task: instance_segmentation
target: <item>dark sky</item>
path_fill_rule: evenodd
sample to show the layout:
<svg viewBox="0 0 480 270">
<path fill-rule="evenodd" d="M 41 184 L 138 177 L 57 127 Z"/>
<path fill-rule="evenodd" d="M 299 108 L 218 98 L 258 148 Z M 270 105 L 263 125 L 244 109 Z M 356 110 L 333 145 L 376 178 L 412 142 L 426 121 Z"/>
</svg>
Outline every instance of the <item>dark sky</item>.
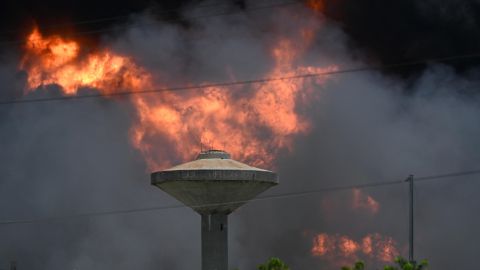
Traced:
<svg viewBox="0 0 480 270">
<path fill-rule="evenodd" d="M 396 1 L 366 0 L 340 0 L 331 2 L 327 9 L 327 16 L 339 22 L 344 30 L 352 39 L 354 45 L 365 49 L 368 53 L 384 63 L 400 62 L 421 59 L 441 58 L 445 56 L 478 53 L 480 42 L 479 34 L 480 2 L 473 0 L 458 1 L 454 0 L 419 0 Z M 478 59 L 453 63 L 457 68 L 467 68 L 478 64 Z"/>
<path fill-rule="evenodd" d="M 368 0 L 340 0 L 326 1 L 325 15 L 340 26 L 348 35 L 352 51 L 359 51 L 358 54 L 372 62 L 391 63 L 477 53 L 480 42 L 479 30 L 480 2 L 475 0 L 428 0 L 418 1 L 414 0 L 396 1 Z M 58 1 L 10 1 L 2 4 L 0 31 L 1 40 L 5 41 L 21 39 L 35 21 L 45 32 L 77 31 L 89 31 L 102 29 L 126 21 L 129 15 L 147 10 L 158 16 L 159 20 L 174 20 L 178 23 L 182 22 L 177 11 L 191 4 L 201 4 L 212 5 L 212 2 L 196 1 L 162 1 L 158 0 L 116 1 Z M 479 63 L 477 58 L 450 62 L 459 72 L 467 70 Z M 397 69 L 392 72 L 404 75 L 412 75 L 424 67 Z M 218 12 L 215 7 L 204 8 L 205 14 L 214 14 Z M 243 1 L 233 1 L 239 6 L 243 6 Z M 90 22 L 98 19 L 103 19 L 97 22 Z"/>
<path fill-rule="evenodd" d="M 34 23 L 40 26 L 43 31 L 53 31 L 64 30 L 73 28 L 78 31 L 83 31 L 96 30 L 124 21 L 130 15 L 134 13 L 141 12 L 147 9 L 161 11 L 166 16 L 175 16 L 175 11 L 179 9 L 187 1 L 147 1 L 143 0 L 135 1 L 117 1 L 113 2 L 103 1 L 94 1 L 90 0 L 84 1 L 55 1 L 8 1 L 2 9 L 1 24 L 1 30 L 4 36 L 12 38 L 20 36 L 31 27 Z M 99 22 L 91 22 L 99 20 Z"/>
</svg>

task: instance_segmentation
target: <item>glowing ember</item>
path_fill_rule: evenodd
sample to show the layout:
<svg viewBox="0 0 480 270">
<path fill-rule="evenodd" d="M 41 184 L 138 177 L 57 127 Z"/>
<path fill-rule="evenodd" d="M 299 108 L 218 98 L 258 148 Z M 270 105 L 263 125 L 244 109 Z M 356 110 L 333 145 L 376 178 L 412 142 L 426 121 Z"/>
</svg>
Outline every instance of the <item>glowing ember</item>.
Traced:
<svg viewBox="0 0 480 270">
<path fill-rule="evenodd" d="M 376 259 L 383 262 L 391 262 L 399 254 L 398 251 L 396 242 L 390 237 L 381 235 L 377 233 L 367 235 L 359 241 L 356 241 L 346 236 L 332 235 L 323 233 L 316 235 L 313 239 L 313 245 L 311 251 L 312 255 L 320 257 L 330 261 L 347 262 L 349 263 L 356 260 L 362 255 L 367 257 Z"/>
<path fill-rule="evenodd" d="M 323 12 L 325 9 L 325 0 L 308 0 L 306 3 L 308 7 L 315 11 L 316 12 Z"/>
<path fill-rule="evenodd" d="M 134 95 L 131 99 L 137 115 L 130 132 L 132 144 L 141 151 L 151 170 L 171 165 L 173 155 L 182 160 L 191 159 L 200 149 L 202 145 L 215 148 L 222 148 L 230 152 L 235 158 L 254 165 L 268 167 L 273 165 L 273 158 L 281 149 L 291 150 L 292 140 L 295 135 L 307 132 L 309 128 L 309 120 L 296 113 L 296 107 L 305 105 L 313 96 L 315 85 L 323 83 L 324 78 L 283 80 L 264 84 L 235 86 L 252 93 L 241 97 L 223 87 L 211 87 L 201 91 L 183 92 L 163 92 L 152 95 Z M 106 95 L 119 91 L 138 91 L 165 87 L 153 82 L 151 73 L 134 63 L 132 59 L 107 49 L 82 54 L 80 43 L 57 36 L 45 37 L 35 28 L 28 37 L 23 58 L 20 67 L 28 73 L 28 83 L 27 92 L 33 91 L 39 87 L 50 84 L 58 84 L 66 95 L 75 95 L 80 87 L 90 87 Z M 303 52 L 287 39 L 281 39 L 272 49 L 272 56 L 277 63 L 265 77 L 282 77 L 301 73 L 320 72 L 335 69 L 306 66 L 293 67 L 293 63 Z M 311 42 L 313 30 L 303 29 L 305 43 Z"/>
<path fill-rule="evenodd" d="M 373 250 L 372 245 L 372 240 L 371 236 L 368 235 L 362 239 L 362 250 L 367 254 L 371 254 Z"/>
<path fill-rule="evenodd" d="M 349 256 L 355 253 L 356 253 L 360 246 L 354 241 L 345 236 L 342 236 L 338 241 L 338 245 L 340 250 L 343 254 L 345 256 Z"/>
<path fill-rule="evenodd" d="M 313 255 L 318 256 L 323 256 L 328 253 L 334 252 L 336 248 L 336 239 L 324 233 L 315 236 L 313 240 L 313 246 L 311 251 Z"/>
</svg>

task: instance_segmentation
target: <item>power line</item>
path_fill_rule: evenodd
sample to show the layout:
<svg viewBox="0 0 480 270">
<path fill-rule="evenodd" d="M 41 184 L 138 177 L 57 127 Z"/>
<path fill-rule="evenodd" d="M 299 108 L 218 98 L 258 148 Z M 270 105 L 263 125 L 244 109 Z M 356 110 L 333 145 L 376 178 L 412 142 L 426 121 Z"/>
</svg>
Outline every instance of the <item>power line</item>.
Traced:
<svg viewBox="0 0 480 270">
<path fill-rule="evenodd" d="M 436 180 L 438 179 L 454 177 L 464 176 L 480 174 L 480 170 L 470 170 L 472 171 L 467 171 L 457 172 L 445 174 L 428 176 L 420 177 L 415 177 L 415 182 L 422 181 Z"/>
<path fill-rule="evenodd" d="M 380 186 L 390 185 L 403 183 L 403 179 L 402 181 L 384 182 L 370 183 L 358 185 L 341 186 L 324 188 L 306 191 L 285 193 L 254 198 L 250 200 L 240 201 L 234 201 L 219 203 L 204 204 L 191 206 L 192 207 L 209 207 L 242 203 L 256 201 L 260 201 L 274 199 L 286 198 L 302 196 L 323 192 L 347 190 L 352 189 L 357 189 Z M 146 212 L 163 210 L 181 208 L 186 208 L 190 207 L 183 204 L 173 204 L 175 205 L 170 205 L 155 207 L 142 208 L 123 210 L 119 210 L 95 212 L 72 215 L 67 216 L 33 219 L 13 220 L 1 221 L 0 225 L 33 223 L 42 222 L 54 221 L 68 219 L 87 217 L 124 214 L 140 212 Z"/>
<path fill-rule="evenodd" d="M 70 215 L 53 217 L 29 219 L 17 219 L 0 221 L 0 225 L 26 224 L 47 222 L 58 221 L 81 218 L 85 218 L 101 216 L 108 216 L 124 214 L 159 211 L 171 209 L 185 208 L 194 207 L 194 208 L 201 207 L 224 206 L 222 205 L 239 204 L 249 202 L 298 197 L 319 193 L 341 191 L 346 190 L 361 189 L 385 186 L 396 185 L 405 183 L 405 179 L 400 180 L 377 182 L 372 182 L 363 184 L 351 185 L 347 185 L 328 187 L 303 191 L 284 193 L 257 197 L 250 200 L 238 201 L 232 201 L 220 203 L 203 204 L 188 206 L 181 204 L 175 204 L 162 206 L 130 209 L 93 212 Z M 456 172 L 444 174 L 419 177 L 415 178 L 415 181 L 420 181 L 458 177 L 463 176 L 480 174 L 480 170 L 471 170 L 469 171 Z"/>
<path fill-rule="evenodd" d="M 422 65 L 434 62 L 448 62 L 458 60 L 477 58 L 480 58 L 480 53 L 475 53 L 473 54 L 460 55 L 444 57 L 390 64 L 385 65 L 369 66 L 320 72 L 314 73 L 299 74 L 290 76 L 274 77 L 248 80 L 224 82 L 189 86 L 183 86 L 167 88 L 150 89 L 137 91 L 122 91 L 106 94 L 102 93 L 71 96 L 65 96 L 45 98 L 25 99 L 17 99 L 0 101 L 0 105 L 31 103 L 57 101 L 110 97 L 119 96 L 127 96 L 141 94 L 155 93 L 171 91 L 199 90 L 214 87 L 225 87 L 252 84 L 268 83 L 270 82 L 294 79 L 302 79 L 322 76 L 331 75 L 379 70 L 383 70 Z"/>
<path fill-rule="evenodd" d="M 192 20 L 209 18 L 230 15 L 247 12 L 264 10 L 268 9 L 281 7 L 295 4 L 299 4 L 302 2 L 294 1 L 289 1 L 280 3 L 268 5 L 262 5 L 244 9 L 242 10 L 237 10 L 226 12 L 216 13 L 204 15 L 195 16 L 187 18 L 172 19 L 168 19 L 161 21 L 164 22 L 170 23 L 177 22 L 185 22 L 185 19 Z M 76 32 L 76 33 L 68 35 L 67 38 L 101 33 L 113 32 L 118 30 L 118 27 L 107 27 L 107 28 L 85 31 Z M 4 45 L 24 43 L 26 41 L 22 39 L 23 40 L 0 40 L 0 45 Z M 131 28 L 138 28 L 151 25 L 158 25 L 158 21 L 154 23 L 140 23 L 133 25 L 128 26 Z"/>
<path fill-rule="evenodd" d="M 42 29 L 50 29 L 55 28 L 68 27 L 78 25 L 80 25 L 97 24 L 95 23 L 114 21 L 122 19 L 127 19 L 131 17 L 134 13 L 126 14 L 108 17 L 94 18 L 86 20 L 74 21 L 75 22 L 66 23 L 48 24 L 38 25 Z M 228 2 L 222 2 L 220 3 L 214 3 L 202 5 L 198 5 L 191 8 L 190 10 L 200 9 L 205 8 L 225 6 L 230 5 Z M 188 10 L 184 8 L 177 8 L 175 9 L 167 9 L 155 12 L 154 15 L 159 15 L 172 14 L 178 12 L 183 12 Z M 15 29 L 17 30 L 3 31 L 0 35 L 2 35 L 19 32 L 23 29 Z"/>
</svg>

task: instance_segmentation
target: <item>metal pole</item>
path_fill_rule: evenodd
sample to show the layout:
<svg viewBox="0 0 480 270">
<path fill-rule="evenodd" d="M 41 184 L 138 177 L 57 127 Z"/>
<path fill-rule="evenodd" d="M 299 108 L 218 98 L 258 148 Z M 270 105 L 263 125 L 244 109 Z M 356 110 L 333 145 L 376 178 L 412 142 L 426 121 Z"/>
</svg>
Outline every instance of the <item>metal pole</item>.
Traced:
<svg viewBox="0 0 480 270">
<path fill-rule="evenodd" d="M 414 177 L 415 176 L 411 175 L 406 179 L 409 183 L 409 261 L 413 263 L 414 263 Z"/>
</svg>

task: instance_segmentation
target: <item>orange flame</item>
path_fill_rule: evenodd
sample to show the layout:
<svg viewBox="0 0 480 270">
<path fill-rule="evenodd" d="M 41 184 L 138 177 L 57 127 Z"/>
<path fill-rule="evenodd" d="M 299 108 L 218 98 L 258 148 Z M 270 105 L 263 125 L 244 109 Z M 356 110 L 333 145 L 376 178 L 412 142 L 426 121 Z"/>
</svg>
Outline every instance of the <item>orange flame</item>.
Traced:
<svg viewBox="0 0 480 270">
<path fill-rule="evenodd" d="M 377 214 L 380 208 L 380 204 L 372 197 L 363 193 L 360 189 L 354 189 L 353 192 L 353 208 L 356 209 L 364 209 L 368 211 L 372 214 Z"/>
<path fill-rule="evenodd" d="M 94 53 L 82 58 L 80 54 L 80 46 L 78 42 L 71 40 L 66 40 L 58 36 L 44 37 L 36 27 L 29 36 L 25 47 L 26 51 L 19 68 L 28 71 L 28 86 L 27 91 L 31 91 L 40 86 L 51 84 L 57 84 L 61 86 L 65 94 L 71 95 L 76 94 L 79 88 L 84 87 L 96 88 L 103 93 L 106 94 L 121 90 L 127 89 L 132 91 L 139 90 L 150 85 L 151 75 L 143 69 L 137 66 L 130 58 L 117 55 L 107 50 Z"/>
<path fill-rule="evenodd" d="M 356 253 L 358 251 L 360 247 L 360 245 L 353 240 L 345 236 L 343 236 L 338 239 L 338 245 L 340 250 L 344 256 L 349 256 Z"/>
<path fill-rule="evenodd" d="M 329 260 L 348 264 L 358 259 L 361 255 L 376 259 L 385 262 L 390 262 L 399 254 L 398 251 L 396 242 L 390 236 L 383 236 L 378 233 L 369 234 L 362 238 L 361 241 L 355 241 L 347 236 L 331 235 L 325 233 L 321 233 L 313 237 L 313 245 L 311 249 L 311 254 Z"/>
<path fill-rule="evenodd" d="M 305 105 L 314 95 L 314 86 L 323 83 L 325 78 L 311 79 L 281 80 L 261 84 L 234 86 L 253 94 L 239 96 L 225 87 L 210 87 L 200 92 L 176 92 L 172 91 L 146 95 L 133 95 L 131 101 L 136 110 L 136 119 L 132 126 L 130 133 L 132 144 L 143 154 L 150 170 L 171 165 L 171 155 L 183 160 L 191 159 L 199 150 L 201 143 L 229 151 L 234 157 L 257 166 L 271 167 L 274 162 L 274 156 L 283 149 L 290 151 L 294 136 L 308 132 L 310 125 L 308 120 L 296 112 L 297 106 Z M 28 73 L 28 82 L 27 93 L 45 85 L 56 84 L 61 87 L 64 95 L 75 95 L 81 87 L 93 88 L 106 95 L 121 91 L 139 91 L 160 88 L 159 84 L 154 82 L 152 74 L 137 64 L 129 57 L 117 54 L 109 49 L 98 50 L 94 52 L 83 53 L 79 42 L 57 36 L 44 36 L 35 28 L 27 39 L 24 56 L 19 67 Z M 282 77 L 301 73 L 320 72 L 335 69 L 335 67 L 324 68 L 309 66 L 294 67 L 293 63 L 303 52 L 288 39 L 281 39 L 272 49 L 272 56 L 278 64 L 264 77 Z M 311 40 L 311 35 L 304 35 L 306 44 Z M 306 29 L 300 33 L 311 32 Z M 308 44 L 303 46 L 302 50 L 306 48 Z"/>
<path fill-rule="evenodd" d="M 326 4 L 325 1 L 327 0 L 308 0 L 306 3 L 308 7 L 315 11 L 316 12 L 323 12 L 325 9 Z"/>
</svg>

